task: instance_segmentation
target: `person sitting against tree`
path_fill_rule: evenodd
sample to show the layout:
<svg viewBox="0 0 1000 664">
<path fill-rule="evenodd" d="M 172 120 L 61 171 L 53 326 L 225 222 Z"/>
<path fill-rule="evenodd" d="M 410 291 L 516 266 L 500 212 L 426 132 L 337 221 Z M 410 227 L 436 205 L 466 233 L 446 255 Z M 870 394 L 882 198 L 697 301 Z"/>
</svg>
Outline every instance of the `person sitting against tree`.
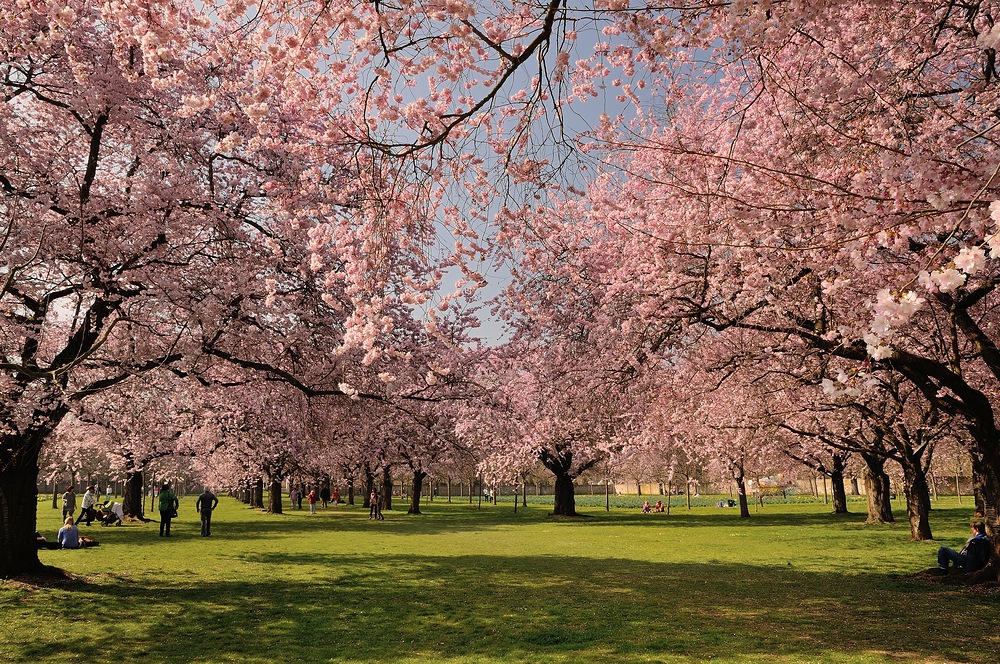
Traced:
<svg viewBox="0 0 1000 664">
<path fill-rule="evenodd" d="M 654 506 L 654 511 L 660 513 L 664 512 L 665 511 L 665 507 L 661 500 L 657 500 L 657 501 Z"/>
<path fill-rule="evenodd" d="M 938 549 L 938 569 L 947 575 L 949 571 L 949 563 L 953 564 L 953 568 L 956 572 L 969 573 L 979 570 L 986 565 L 992 552 L 992 545 L 985 531 L 985 525 L 981 520 L 971 523 L 971 535 L 962 548 L 958 551 L 943 546 Z"/>
<path fill-rule="evenodd" d="M 81 548 L 81 544 L 79 535 L 79 531 L 72 517 L 67 517 L 64 522 L 64 525 L 59 529 L 57 538 L 60 548 L 65 549 L 76 549 Z"/>
<path fill-rule="evenodd" d="M 651 508 L 649 503 L 647 499 L 643 504 L 641 509 L 642 513 L 646 514 L 651 512 Z"/>
</svg>

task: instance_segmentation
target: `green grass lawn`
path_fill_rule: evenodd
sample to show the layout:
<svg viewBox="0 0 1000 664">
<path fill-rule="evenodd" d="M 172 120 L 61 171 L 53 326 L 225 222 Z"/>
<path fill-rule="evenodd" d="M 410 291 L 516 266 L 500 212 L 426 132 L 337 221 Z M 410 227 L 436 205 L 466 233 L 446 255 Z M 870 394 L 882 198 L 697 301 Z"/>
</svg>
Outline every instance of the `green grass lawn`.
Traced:
<svg viewBox="0 0 1000 664">
<path fill-rule="evenodd" d="M 381 522 L 370 522 L 361 506 L 267 515 L 224 497 L 214 518 L 212 538 L 200 538 L 193 496 L 183 499 L 171 540 L 160 539 L 156 522 L 108 528 L 80 526 L 102 546 L 82 551 L 41 551 L 41 560 L 79 575 L 81 582 L 67 587 L 35 587 L 0 580 L 0 662 L 325 662 L 997 662 L 1000 658 L 1000 596 L 912 580 L 908 575 L 932 565 L 938 543 L 911 543 L 901 510 L 894 526 L 864 526 L 863 504 L 851 503 L 858 514 L 835 518 L 823 503 L 767 505 L 747 521 L 738 519 L 738 510 L 704 507 L 643 516 L 635 510 L 583 507 L 584 519 L 549 519 L 542 504 L 513 512 L 510 503 L 478 509 L 463 501 L 426 503 L 423 516 L 407 516 L 401 504 Z M 951 498 L 936 504 L 931 523 L 940 542 L 957 547 L 967 535 L 970 499 L 961 507 Z M 39 503 L 39 529 L 54 538 L 61 514 L 44 501 Z"/>
</svg>

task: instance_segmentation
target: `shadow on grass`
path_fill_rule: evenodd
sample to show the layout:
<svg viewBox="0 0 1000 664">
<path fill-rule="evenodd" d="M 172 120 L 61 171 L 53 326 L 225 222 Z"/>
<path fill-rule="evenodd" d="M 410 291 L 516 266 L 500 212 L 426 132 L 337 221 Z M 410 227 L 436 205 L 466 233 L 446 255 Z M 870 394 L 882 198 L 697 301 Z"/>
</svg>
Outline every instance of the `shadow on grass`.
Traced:
<svg viewBox="0 0 1000 664">
<path fill-rule="evenodd" d="M 165 578 L 162 583 L 140 584 L 114 576 L 99 577 L 72 595 L 74 603 L 85 602 L 131 618 L 129 629 L 51 630 L 43 637 L 7 641 L 15 661 L 59 661 L 59 653 L 73 652 L 82 661 L 116 661 L 147 657 L 154 661 L 378 661 L 467 659 L 477 661 L 703 661 L 714 657 L 739 662 L 785 658 L 801 661 L 875 661 L 902 660 L 993 661 L 990 646 L 977 651 L 968 647 L 1000 629 L 994 601 L 886 577 L 854 576 L 732 564 L 676 564 L 555 556 L 335 556 L 321 554 L 250 553 L 242 556 L 254 563 L 316 570 L 314 579 L 290 582 L 257 577 L 227 583 Z M 978 616 L 975 621 L 950 621 L 947 630 L 938 629 L 941 615 Z"/>
</svg>

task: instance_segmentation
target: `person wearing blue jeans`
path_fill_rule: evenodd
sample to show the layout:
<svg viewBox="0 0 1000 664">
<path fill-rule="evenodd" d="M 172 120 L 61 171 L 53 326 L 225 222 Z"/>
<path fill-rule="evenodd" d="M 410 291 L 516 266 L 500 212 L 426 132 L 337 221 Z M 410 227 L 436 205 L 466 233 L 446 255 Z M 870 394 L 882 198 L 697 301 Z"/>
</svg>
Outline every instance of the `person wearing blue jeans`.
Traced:
<svg viewBox="0 0 1000 664">
<path fill-rule="evenodd" d="M 943 546 L 938 549 L 938 568 L 947 574 L 951 565 L 956 572 L 968 573 L 976 571 L 984 567 L 989 560 L 992 550 L 992 545 L 985 532 L 985 523 L 978 521 L 971 524 L 971 536 L 959 551 Z"/>
</svg>

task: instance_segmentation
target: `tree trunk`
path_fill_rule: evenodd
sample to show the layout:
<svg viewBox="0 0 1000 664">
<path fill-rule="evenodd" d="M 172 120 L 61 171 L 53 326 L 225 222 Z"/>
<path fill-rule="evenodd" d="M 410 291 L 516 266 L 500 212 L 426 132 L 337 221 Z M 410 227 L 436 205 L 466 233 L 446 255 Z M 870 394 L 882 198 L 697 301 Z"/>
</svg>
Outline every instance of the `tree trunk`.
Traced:
<svg viewBox="0 0 1000 664">
<path fill-rule="evenodd" d="M 845 462 L 845 457 L 839 454 L 833 454 L 833 468 L 830 474 L 834 510 L 834 514 L 848 514 L 844 472 Z"/>
<path fill-rule="evenodd" d="M 392 478 L 391 465 L 387 465 L 383 470 L 382 475 L 382 490 L 381 494 L 382 510 L 392 510 L 392 499 L 393 483 Z"/>
<path fill-rule="evenodd" d="M 930 500 L 926 477 L 922 469 L 911 460 L 904 460 L 902 464 L 904 477 L 904 493 L 906 501 L 906 508 L 911 530 L 911 540 L 926 541 L 933 539 L 929 522 Z"/>
<path fill-rule="evenodd" d="M 123 493 L 122 505 L 123 511 L 126 516 L 138 519 L 144 519 L 144 499 L 143 492 L 144 484 L 143 472 L 140 470 L 131 470 L 126 472 L 126 478 Z"/>
<path fill-rule="evenodd" d="M 894 523 L 894 518 L 892 513 L 890 497 L 890 479 L 884 468 L 885 458 L 874 455 L 862 455 L 866 465 L 866 470 L 864 478 L 868 505 L 868 523 Z"/>
<path fill-rule="evenodd" d="M 271 478 L 269 485 L 269 492 L 267 512 L 274 514 L 283 514 L 282 497 L 282 484 L 281 479 Z"/>
<path fill-rule="evenodd" d="M 258 477 L 253 484 L 251 494 L 251 508 L 264 509 L 263 496 L 263 477 Z"/>
<path fill-rule="evenodd" d="M 423 481 L 427 474 L 421 471 L 415 470 L 413 473 L 410 504 L 407 514 L 421 514 L 420 509 L 420 502 L 422 491 L 422 487 Z"/>
<path fill-rule="evenodd" d="M 748 504 L 746 487 L 744 474 L 741 469 L 739 471 L 734 473 L 734 478 L 737 488 L 737 495 L 740 508 L 740 518 L 749 518 L 750 514 Z"/>
<path fill-rule="evenodd" d="M 572 477 L 566 471 L 560 472 L 553 471 L 555 475 L 554 502 L 553 515 L 560 516 L 577 516 L 575 509 L 575 491 Z"/>
<path fill-rule="evenodd" d="M 0 448 L 0 578 L 9 578 L 16 575 L 39 572 L 45 569 L 37 556 L 36 528 L 38 456 L 43 433 L 39 433 L 36 440 L 5 437 Z"/>
<path fill-rule="evenodd" d="M 371 495 L 375 485 L 375 474 L 366 464 L 364 469 L 365 481 L 364 490 L 362 498 L 363 499 L 362 504 L 364 508 L 371 508 Z"/>
<path fill-rule="evenodd" d="M 347 483 L 348 500 L 348 504 L 353 506 L 355 503 L 355 492 L 354 481 L 353 477 L 348 477 L 346 481 Z"/>
</svg>

